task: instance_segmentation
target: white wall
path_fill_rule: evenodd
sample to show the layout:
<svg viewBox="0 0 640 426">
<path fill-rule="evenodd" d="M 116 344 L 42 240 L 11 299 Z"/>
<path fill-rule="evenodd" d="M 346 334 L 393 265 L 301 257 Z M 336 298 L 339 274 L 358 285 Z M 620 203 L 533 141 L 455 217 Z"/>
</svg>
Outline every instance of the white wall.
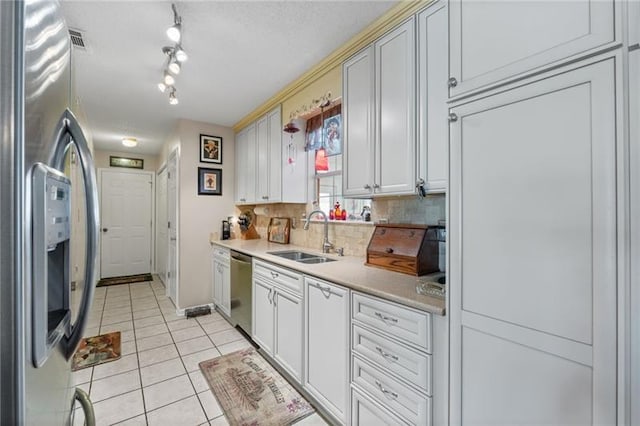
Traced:
<svg viewBox="0 0 640 426">
<path fill-rule="evenodd" d="M 179 120 L 175 134 L 169 137 L 160 156 L 159 165 L 164 163 L 168 155 L 176 146 L 180 146 L 179 183 L 179 239 L 180 260 L 179 271 L 179 309 L 212 303 L 211 250 L 208 233 L 219 228 L 223 219 L 234 214 L 234 165 L 235 161 L 234 148 L 234 133 L 232 128 L 188 120 Z M 222 168 L 222 196 L 198 195 L 198 167 Z M 199 140 L 201 134 L 223 137 L 222 150 L 223 165 L 199 162 Z"/>
</svg>

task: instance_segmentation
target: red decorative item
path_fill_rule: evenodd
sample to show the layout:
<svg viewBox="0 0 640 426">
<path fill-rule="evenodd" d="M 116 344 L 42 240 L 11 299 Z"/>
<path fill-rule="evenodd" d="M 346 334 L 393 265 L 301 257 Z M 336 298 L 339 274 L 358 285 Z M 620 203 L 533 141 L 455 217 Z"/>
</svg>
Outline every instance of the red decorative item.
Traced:
<svg viewBox="0 0 640 426">
<path fill-rule="evenodd" d="M 324 148 L 322 148 L 316 151 L 315 164 L 315 170 L 318 171 L 329 171 L 328 158 L 326 157 L 326 153 Z"/>
<path fill-rule="evenodd" d="M 347 212 L 344 208 L 341 213 L 341 220 L 346 220 L 347 218 Z"/>
<path fill-rule="evenodd" d="M 330 209 L 329 214 L 329 218 L 330 220 L 334 220 L 335 217 L 333 209 Z"/>
</svg>

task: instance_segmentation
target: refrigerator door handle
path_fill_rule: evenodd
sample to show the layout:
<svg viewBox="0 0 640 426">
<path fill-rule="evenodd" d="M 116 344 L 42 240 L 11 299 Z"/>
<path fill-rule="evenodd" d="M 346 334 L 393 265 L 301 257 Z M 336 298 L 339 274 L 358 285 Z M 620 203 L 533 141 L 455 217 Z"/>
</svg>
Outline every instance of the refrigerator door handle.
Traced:
<svg viewBox="0 0 640 426">
<path fill-rule="evenodd" d="M 62 138 L 68 139 L 66 143 L 58 143 L 50 165 L 63 171 L 65 154 L 69 146 L 69 142 L 74 143 L 76 147 L 82 170 L 86 197 L 86 216 L 87 220 L 86 229 L 85 288 L 80 305 L 76 323 L 71 325 L 71 332 L 64 338 L 62 343 L 66 358 L 70 360 L 82 338 L 93 298 L 96 281 L 96 258 L 98 246 L 99 230 L 99 203 L 95 167 L 87 141 L 77 120 L 72 112 L 66 109 L 61 120 L 64 125 L 64 135 L 58 135 Z"/>
<path fill-rule="evenodd" d="M 80 388 L 75 388 L 74 399 L 78 401 L 82 408 L 84 415 L 84 424 L 87 426 L 95 426 L 95 415 L 93 405 L 88 395 L 85 391 Z"/>
</svg>

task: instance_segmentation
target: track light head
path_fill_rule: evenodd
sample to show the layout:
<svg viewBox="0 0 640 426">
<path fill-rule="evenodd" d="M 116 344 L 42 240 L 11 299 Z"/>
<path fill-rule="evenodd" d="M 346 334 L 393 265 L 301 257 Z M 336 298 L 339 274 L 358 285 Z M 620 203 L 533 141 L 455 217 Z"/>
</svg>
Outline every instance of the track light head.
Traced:
<svg viewBox="0 0 640 426">
<path fill-rule="evenodd" d="M 167 85 L 163 82 L 159 82 L 157 86 L 160 91 L 160 92 L 164 93 L 166 91 L 167 87 Z"/>
<path fill-rule="evenodd" d="M 181 69 L 181 67 L 178 61 L 174 59 L 172 59 L 169 64 L 168 67 L 168 69 L 172 74 L 177 75 L 180 73 Z"/>
<path fill-rule="evenodd" d="M 170 86 L 171 86 L 175 83 L 175 79 L 170 73 L 166 72 L 165 71 L 163 81 L 165 85 Z"/>
<path fill-rule="evenodd" d="M 181 36 L 181 24 L 179 23 L 175 23 L 175 24 L 167 29 L 166 33 L 168 38 L 172 41 L 176 43 L 180 42 Z"/>
<path fill-rule="evenodd" d="M 175 88 L 173 88 L 169 95 L 169 103 L 172 105 L 177 105 L 179 102 L 175 94 Z"/>
<path fill-rule="evenodd" d="M 179 62 L 184 62 L 188 59 L 188 55 L 187 54 L 182 48 L 182 46 L 178 45 L 176 47 L 174 52 L 176 60 Z"/>
</svg>

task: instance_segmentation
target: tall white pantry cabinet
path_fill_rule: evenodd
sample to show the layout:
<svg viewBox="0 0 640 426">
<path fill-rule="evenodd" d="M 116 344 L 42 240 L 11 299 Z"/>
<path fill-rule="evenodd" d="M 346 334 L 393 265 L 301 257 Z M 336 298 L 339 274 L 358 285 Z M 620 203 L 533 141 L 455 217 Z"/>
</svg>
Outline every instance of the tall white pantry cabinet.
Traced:
<svg viewBox="0 0 640 426">
<path fill-rule="evenodd" d="M 626 48 L 621 29 L 623 2 L 607 1 L 549 2 L 477 2 L 463 0 L 450 2 L 450 101 L 449 264 L 451 345 L 450 424 L 628 424 L 626 405 L 628 364 L 618 352 L 626 350 L 624 294 L 628 291 L 627 234 L 628 184 L 624 108 Z"/>
</svg>

